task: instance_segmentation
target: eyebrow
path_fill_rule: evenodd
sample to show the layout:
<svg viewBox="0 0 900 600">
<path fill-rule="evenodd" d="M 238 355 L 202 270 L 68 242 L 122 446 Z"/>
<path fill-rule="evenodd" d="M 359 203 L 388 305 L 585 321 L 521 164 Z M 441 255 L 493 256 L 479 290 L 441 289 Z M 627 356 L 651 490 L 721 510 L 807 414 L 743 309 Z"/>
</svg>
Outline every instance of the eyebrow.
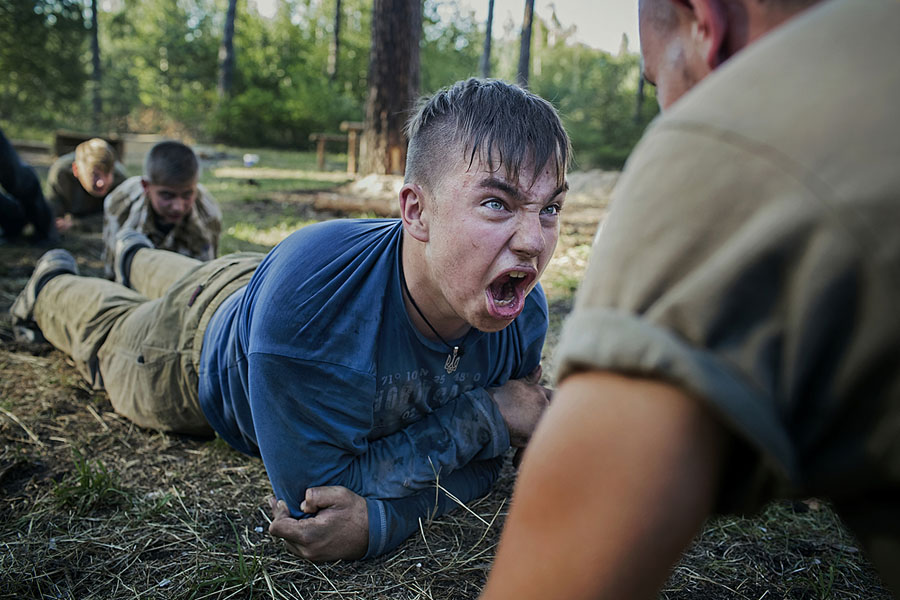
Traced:
<svg viewBox="0 0 900 600">
<path fill-rule="evenodd" d="M 491 176 L 480 181 L 479 187 L 483 189 L 496 189 L 501 191 L 512 197 L 517 201 L 521 202 L 523 199 L 523 193 L 516 187 L 504 180 Z M 563 184 L 558 187 L 550 194 L 549 198 L 552 199 L 564 192 L 568 191 L 569 187 L 567 179 Z"/>
</svg>

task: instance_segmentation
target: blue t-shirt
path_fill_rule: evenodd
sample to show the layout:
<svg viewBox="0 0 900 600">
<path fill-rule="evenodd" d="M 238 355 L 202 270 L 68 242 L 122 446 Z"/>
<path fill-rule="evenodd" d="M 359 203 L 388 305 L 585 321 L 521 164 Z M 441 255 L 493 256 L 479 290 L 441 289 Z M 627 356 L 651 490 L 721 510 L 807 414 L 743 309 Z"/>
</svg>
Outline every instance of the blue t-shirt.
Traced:
<svg viewBox="0 0 900 600">
<path fill-rule="evenodd" d="M 418 527 L 418 519 L 453 508 L 454 504 L 443 492 L 436 499 L 435 482 L 464 503 L 486 494 L 499 472 L 503 454 L 509 446 L 508 430 L 496 405 L 484 390 L 529 374 L 539 363 L 548 321 L 547 302 L 539 285 L 528 295 L 523 313 L 504 330 L 489 334 L 472 329 L 464 340 L 464 352 L 457 370 L 449 375 L 443 367 L 449 351 L 444 344 L 427 339 L 413 325 L 405 309 L 399 275 L 402 223 L 397 220 L 335 220 L 302 228 L 274 248 L 258 267 L 249 283 L 218 307 L 205 333 L 200 365 L 200 402 L 205 415 L 220 436 L 237 449 L 263 459 L 276 496 L 286 501 L 294 516 L 304 516 L 299 507 L 308 486 L 341 485 L 366 498 L 369 520 L 369 558 L 395 547 Z"/>
</svg>

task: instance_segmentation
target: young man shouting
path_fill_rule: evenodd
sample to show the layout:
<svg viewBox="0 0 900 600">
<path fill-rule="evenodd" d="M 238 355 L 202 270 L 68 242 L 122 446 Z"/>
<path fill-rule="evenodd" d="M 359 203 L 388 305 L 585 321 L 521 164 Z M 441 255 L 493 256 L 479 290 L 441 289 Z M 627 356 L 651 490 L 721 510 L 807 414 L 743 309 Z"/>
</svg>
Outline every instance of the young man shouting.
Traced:
<svg viewBox="0 0 900 600">
<path fill-rule="evenodd" d="M 12 310 L 17 327 L 38 327 L 47 340 L 74 358 L 82 373 L 97 386 L 104 386 L 116 411 L 144 427 L 195 433 L 216 433 L 237 449 L 263 459 L 276 497 L 271 533 L 285 539 L 290 550 L 312 560 L 371 557 L 392 549 L 418 528 L 418 520 L 453 508 L 454 504 L 435 484 L 465 503 L 485 494 L 497 477 L 507 448 L 524 446 L 548 401 L 548 392 L 538 384 L 541 352 L 548 322 L 546 300 L 537 282 L 557 245 L 570 142 L 552 105 L 528 92 L 499 81 L 469 80 L 455 84 L 422 103 L 408 125 L 409 148 L 405 182 L 399 194 L 401 220 L 340 220 L 304 227 L 265 255 L 233 254 L 205 263 L 148 247 L 138 236 L 121 250 L 130 255 L 125 276 L 138 290 L 158 288 L 156 280 L 181 274 L 162 297 L 153 299 L 103 279 L 77 277 L 72 256 L 57 250 L 45 255 Z"/>
</svg>

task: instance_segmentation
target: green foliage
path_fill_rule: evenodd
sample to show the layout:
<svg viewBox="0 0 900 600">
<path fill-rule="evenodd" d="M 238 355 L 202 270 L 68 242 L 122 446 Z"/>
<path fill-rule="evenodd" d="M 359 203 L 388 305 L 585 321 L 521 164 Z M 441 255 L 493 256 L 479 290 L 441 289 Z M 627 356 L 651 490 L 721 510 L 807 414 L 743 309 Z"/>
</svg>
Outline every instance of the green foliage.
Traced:
<svg viewBox="0 0 900 600">
<path fill-rule="evenodd" d="M 16 118 L 16 127 L 39 126 L 53 126 L 58 119 L 72 118 L 88 75 L 84 53 L 87 48 L 89 30 L 79 0 L 14 0 L 0 3 L 0 111 L 0 118 L 5 122 Z"/>
<path fill-rule="evenodd" d="M 217 139 L 226 143 L 298 148 L 310 148 L 309 134 L 316 131 L 337 132 L 340 121 L 361 120 L 367 67 L 370 18 L 368 5 L 361 0 L 348 0 L 342 3 L 341 41 L 337 77 L 332 82 L 325 74 L 334 15 L 334 2 L 311 3 L 285 2 L 271 21 L 244 11 L 235 25 L 235 41 L 237 69 L 234 94 L 219 104 L 208 131 Z"/>
<path fill-rule="evenodd" d="M 431 2 L 426 2 L 423 27 L 423 39 L 420 49 L 420 88 L 423 93 L 430 93 L 464 78 L 479 76 L 478 69 L 482 48 L 484 32 L 475 20 L 472 12 L 464 13 L 455 1 L 435 0 Z"/>
<path fill-rule="evenodd" d="M 102 67 L 103 130 L 161 133 L 177 137 L 243 146 L 311 149 L 310 132 L 338 132 L 342 120 L 362 121 L 366 95 L 371 19 L 371 0 L 343 0 L 337 73 L 332 79 L 326 73 L 332 41 L 336 0 L 282 0 L 273 16 L 261 16 L 251 2 L 238 2 L 235 24 L 235 72 L 231 94 L 220 99 L 217 92 L 218 53 L 223 31 L 227 0 L 118 0 L 100 5 L 99 26 Z M 0 4 L 0 71 L 7 75 L 0 79 L 0 118 L 16 122 L 3 124 L 13 135 L 58 127 L 88 130 L 91 122 L 90 95 L 83 93 L 90 75 L 87 20 L 88 0 L 41 0 Z M 571 42 L 571 31 L 537 18 L 534 22 L 531 88 L 557 105 L 573 140 L 579 167 L 620 167 L 656 110 L 655 96 L 649 87 L 638 111 L 639 56 L 623 52 L 616 56 Z M 485 26 L 455 0 L 426 0 L 420 55 L 420 88 L 424 94 L 477 74 Z M 518 32 L 507 31 L 505 38 L 494 39 L 492 58 L 494 76 L 514 80 L 518 52 Z"/>
<path fill-rule="evenodd" d="M 620 168 L 647 125 L 658 112 L 654 90 L 646 85 L 641 110 L 637 111 L 637 94 L 640 75 L 640 60 L 637 54 L 623 53 L 617 56 L 579 44 L 571 43 L 568 38 L 571 32 L 539 22 L 536 33 L 539 48 L 534 54 L 530 86 L 535 93 L 553 102 L 559 111 L 572 140 L 578 167 L 584 169 L 592 167 Z"/>
<path fill-rule="evenodd" d="M 118 506 L 131 496 L 121 487 L 118 473 L 110 470 L 99 460 L 91 461 L 85 458 L 80 452 L 76 450 L 74 460 L 74 472 L 54 487 L 53 494 L 59 506 L 73 509 L 76 514 L 83 515 L 96 508 Z"/>
</svg>

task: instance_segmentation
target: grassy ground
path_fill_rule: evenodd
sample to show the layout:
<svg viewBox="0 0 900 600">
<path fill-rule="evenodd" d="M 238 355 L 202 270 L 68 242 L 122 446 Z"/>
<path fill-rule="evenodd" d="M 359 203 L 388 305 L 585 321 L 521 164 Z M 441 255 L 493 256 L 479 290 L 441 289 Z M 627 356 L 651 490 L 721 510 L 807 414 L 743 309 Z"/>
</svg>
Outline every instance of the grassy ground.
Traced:
<svg viewBox="0 0 900 600">
<path fill-rule="evenodd" d="M 419 533 L 389 555 L 368 562 L 315 565 L 294 558 L 265 532 L 269 522 L 263 502 L 270 492 L 262 462 L 236 453 L 219 440 L 200 440 L 141 430 L 113 413 L 104 392 L 89 389 L 66 358 L 52 348 L 13 342 L 7 311 L 42 250 L 16 245 L 0 247 L 0 548 L 0 598 L 476 598 L 484 583 L 507 510 L 515 474 L 508 464 L 496 489 L 487 497 L 433 522 L 423 522 Z M 827 505 L 812 502 L 774 504 L 753 518 L 722 518 L 711 521 L 674 571 L 660 598 L 701 600 L 718 598 L 761 599 L 889 598 L 866 561 Z M 347 181 L 341 172 L 315 173 L 312 155 L 260 151 L 259 167 L 243 171 L 240 158 L 244 150 L 211 149 L 226 153 L 206 163 L 203 181 L 223 206 L 226 220 L 222 251 L 269 248 L 292 229 L 343 213 L 316 209 L 316 194 Z M 544 280 L 551 303 L 551 329 L 545 354 L 549 358 L 586 261 L 590 240 L 603 213 L 602 200 L 575 197 L 566 210 L 560 246 Z M 99 222 L 82 222 L 61 244 L 77 255 L 83 274 L 101 273 Z M 341 156 L 329 158 L 339 168 Z"/>
</svg>

